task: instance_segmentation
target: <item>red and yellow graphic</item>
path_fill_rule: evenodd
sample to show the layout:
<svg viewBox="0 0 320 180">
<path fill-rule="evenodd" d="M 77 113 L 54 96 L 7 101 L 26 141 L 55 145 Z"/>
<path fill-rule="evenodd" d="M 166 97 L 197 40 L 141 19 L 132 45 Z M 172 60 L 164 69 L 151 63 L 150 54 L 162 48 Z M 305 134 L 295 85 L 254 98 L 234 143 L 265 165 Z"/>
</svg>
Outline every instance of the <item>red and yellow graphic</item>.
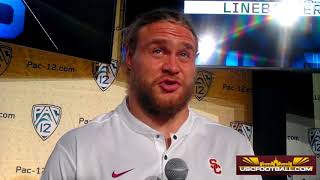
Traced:
<svg viewBox="0 0 320 180">
<path fill-rule="evenodd" d="M 237 156 L 236 162 L 237 170 L 237 175 L 316 175 L 316 156 Z"/>
</svg>

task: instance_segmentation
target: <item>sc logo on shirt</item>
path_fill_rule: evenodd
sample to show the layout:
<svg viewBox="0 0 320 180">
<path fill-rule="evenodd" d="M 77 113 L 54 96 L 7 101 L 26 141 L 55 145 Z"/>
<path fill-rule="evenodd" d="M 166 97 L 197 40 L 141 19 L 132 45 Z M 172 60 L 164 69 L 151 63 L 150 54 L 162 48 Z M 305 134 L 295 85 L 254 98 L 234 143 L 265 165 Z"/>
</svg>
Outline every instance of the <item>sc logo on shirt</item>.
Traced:
<svg viewBox="0 0 320 180">
<path fill-rule="evenodd" d="M 25 6 L 22 1 L 23 0 L 0 0 L 0 38 L 11 39 L 13 39 L 23 32 L 24 28 L 25 12 Z"/>
</svg>

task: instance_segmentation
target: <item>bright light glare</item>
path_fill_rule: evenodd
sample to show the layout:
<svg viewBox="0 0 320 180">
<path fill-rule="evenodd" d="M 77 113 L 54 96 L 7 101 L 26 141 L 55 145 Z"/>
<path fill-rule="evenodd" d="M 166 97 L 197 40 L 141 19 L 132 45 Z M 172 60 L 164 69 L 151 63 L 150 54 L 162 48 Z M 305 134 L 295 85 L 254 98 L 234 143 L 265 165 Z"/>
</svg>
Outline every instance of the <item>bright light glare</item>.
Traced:
<svg viewBox="0 0 320 180">
<path fill-rule="evenodd" d="M 213 53 L 215 51 L 215 47 L 216 45 L 214 37 L 210 34 L 211 35 L 207 34 L 208 35 L 203 35 L 203 36 L 199 38 L 199 57 L 201 62 L 206 62 Z"/>
<path fill-rule="evenodd" d="M 298 19 L 299 18 L 299 14 L 301 14 L 301 7 L 303 7 L 303 2 L 302 4 L 301 0 L 285 0 L 280 3 L 279 3 L 275 9 L 272 14 L 272 17 L 276 19 L 279 23 L 281 25 L 288 27 L 292 26 Z"/>
</svg>

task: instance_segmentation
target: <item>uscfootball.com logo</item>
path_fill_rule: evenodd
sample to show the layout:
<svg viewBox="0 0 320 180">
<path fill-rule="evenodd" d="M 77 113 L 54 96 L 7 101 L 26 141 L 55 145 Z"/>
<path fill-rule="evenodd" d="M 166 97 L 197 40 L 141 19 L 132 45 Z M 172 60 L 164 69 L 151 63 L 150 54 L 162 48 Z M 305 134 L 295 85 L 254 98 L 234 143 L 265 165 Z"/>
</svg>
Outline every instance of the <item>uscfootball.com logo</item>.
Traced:
<svg viewBox="0 0 320 180">
<path fill-rule="evenodd" d="M 117 60 L 113 60 L 112 59 L 111 64 L 99 63 L 93 63 L 93 68 L 92 70 L 93 76 L 97 84 L 102 91 L 104 91 L 109 88 L 115 79 L 117 74 L 118 68 L 118 62 Z"/>
<path fill-rule="evenodd" d="M 6 70 L 11 62 L 12 56 L 12 49 L 11 47 L 0 44 L 0 75 L 2 75 Z"/>
<path fill-rule="evenodd" d="M 42 140 L 44 141 L 50 137 L 56 129 L 60 123 L 61 115 L 62 112 L 60 107 L 54 105 L 44 104 L 37 104 L 32 106 L 32 122 L 35 130 Z"/>
<path fill-rule="evenodd" d="M 312 128 L 308 130 L 308 137 L 309 143 L 311 147 L 311 148 L 315 155 L 320 156 L 320 128 Z"/>
</svg>

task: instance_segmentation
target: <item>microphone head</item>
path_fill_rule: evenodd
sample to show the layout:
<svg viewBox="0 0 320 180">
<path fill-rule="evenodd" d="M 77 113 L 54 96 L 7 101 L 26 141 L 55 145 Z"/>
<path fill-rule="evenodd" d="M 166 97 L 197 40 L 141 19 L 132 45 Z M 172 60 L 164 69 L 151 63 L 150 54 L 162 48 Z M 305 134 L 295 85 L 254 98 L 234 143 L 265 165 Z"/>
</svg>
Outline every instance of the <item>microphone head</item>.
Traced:
<svg viewBox="0 0 320 180">
<path fill-rule="evenodd" d="M 178 158 L 173 158 L 168 161 L 165 167 L 165 174 L 168 180 L 185 180 L 187 176 L 188 172 L 188 168 L 186 164 L 182 159 Z"/>
<path fill-rule="evenodd" d="M 155 176 L 151 176 L 149 177 L 148 177 L 144 180 L 161 180 L 159 177 Z"/>
</svg>

